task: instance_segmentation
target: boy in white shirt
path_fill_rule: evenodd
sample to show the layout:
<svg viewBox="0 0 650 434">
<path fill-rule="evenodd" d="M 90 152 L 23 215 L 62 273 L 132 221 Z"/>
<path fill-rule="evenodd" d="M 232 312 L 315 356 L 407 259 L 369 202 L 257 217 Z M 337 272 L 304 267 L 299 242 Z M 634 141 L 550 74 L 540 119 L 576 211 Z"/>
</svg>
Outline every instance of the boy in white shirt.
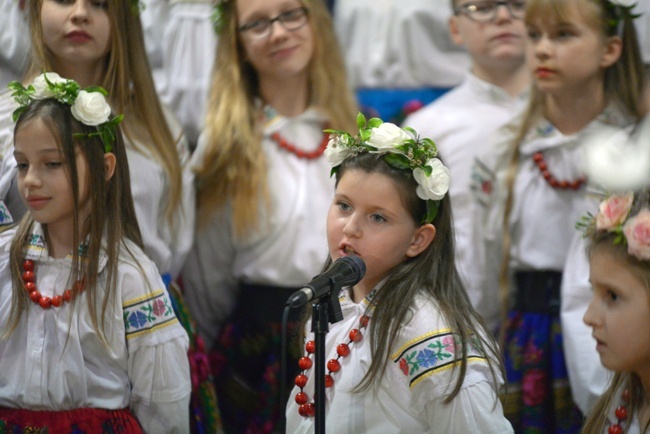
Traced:
<svg viewBox="0 0 650 434">
<path fill-rule="evenodd" d="M 405 119 L 404 125 L 414 128 L 426 137 L 433 137 L 440 150 L 440 154 L 451 171 L 452 181 L 449 192 L 454 214 L 454 224 L 459 272 L 462 276 L 473 305 L 486 320 L 490 329 L 497 330 L 500 314 L 500 305 L 497 284 L 481 287 L 480 243 L 474 242 L 480 234 L 475 234 L 471 224 L 472 206 L 470 186 L 472 165 L 477 152 L 491 142 L 490 138 L 517 113 L 525 107 L 529 76 L 525 62 L 526 29 L 523 21 L 525 6 L 524 0 L 510 0 L 506 2 L 479 0 L 452 0 L 451 5 L 455 14 L 449 19 L 449 32 L 454 43 L 464 46 L 470 54 L 472 63 L 464 82 L 440 98 Z"/>
</svg>

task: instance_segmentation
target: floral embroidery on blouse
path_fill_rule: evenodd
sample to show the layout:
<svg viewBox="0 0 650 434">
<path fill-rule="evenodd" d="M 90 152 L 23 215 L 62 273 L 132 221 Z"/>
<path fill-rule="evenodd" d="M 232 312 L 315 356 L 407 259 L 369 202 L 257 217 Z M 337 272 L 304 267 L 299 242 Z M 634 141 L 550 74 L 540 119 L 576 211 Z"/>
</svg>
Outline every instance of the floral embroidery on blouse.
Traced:
<svg viewBox="0 0 650 434">
<path fill-rule="evenodd" d="M 2 200 L 0 200 L 0 225 L 4 225 L 8 224 L 13 223 L 13 219 L 9 211 L 6 206 Z"/>
<path fill-rule="evenodd" d="M 456 348 L 461 346 L 457 336 L 452 333 L 450 329 L 443 329 L 426 334 L 408 342 L 390 357 L 397 364 L 402 372 L 408 379 L 410 389 L 423 379 L 440 371 L 453 367 L 461 362 L 461 355 L 456 356 Z M 470 339 L 467 346 L 467 361 L 486 360 L 479 350 L 477 339 Z"/>
<path fill-rule="evenodd" d="M 123 306 L 123 316 L 127 339 L 133 338 L 140 335 L 150 333 L 173 324 L 178 321 L 173 311 L 170 300 L 167 294 L 164 290 L 157 290 L 145 296 L 128 301 Z"/>
</svg>

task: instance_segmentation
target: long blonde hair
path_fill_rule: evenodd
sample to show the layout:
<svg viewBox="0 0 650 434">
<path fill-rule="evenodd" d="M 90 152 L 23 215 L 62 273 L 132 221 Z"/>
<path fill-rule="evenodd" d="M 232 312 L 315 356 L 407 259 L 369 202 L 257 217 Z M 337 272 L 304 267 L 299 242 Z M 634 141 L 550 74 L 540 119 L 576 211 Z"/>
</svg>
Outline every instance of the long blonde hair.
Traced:
<svg viewBox="0 0 650 434">
<path fill-rule="evenodd" d="M 168 177 L 169 198 L 165 208 L 165 214 L 169 221 L 173 221 L 174 211 L 181 205 L 182 183 L 181 166 L 177 146 L 180 137 L 173 137 L 155 88 L 145 50 L 142 26 L 139 16 L 133 13 L 131 1 L 123 0 L 107 0 L 108 5 L 107 10 L 111 30 L 110 50 L 106 58 L 103 78 L 101 83 L 92 83 L 103 87 L 108 91 L 113 112 L 125 114 L 122 129 L 137 150 L 140 145 L 161 164 Z M 46 46 L 43 39 L 41 16 L 42 0 L 30 0 L 29 9 L 29 17 L 32 46 L 31 64 L 25 75 L 26 79 L 33 78 L 45 70 L 57 72 L 52 66 L 52 59 L 54 55 Z"/>
<path fill-rule="evenodd" d="M 604 71 L 604 88 L 606 101 L 616 104 L 629 115 L 639 119 L 641 115 L 641 102 L 639 97 L 643 84 L 643 66 L 636 31 L 631 17 L 626 16 L 622 23 L 622 35 L 623 47 L 620 59 Z M 509 222 L 514 200 L 514 186 L 519 167 L 520 153 L 520 145 L 533 126 L 543 115 L 545 100 L 540 90 L 533 85 L 528 107 L 518 128 L 515 138 L 511 143 L 512 151 L 506 175 L 506 183 L 507 196 L 503 222 L 503 259 L 500 272 L 500 284 L 504 313 L 508 308 L 510 279 L 509 272 L 510 247 L 511 243 Z M 570 16 L 571 2 L 564 0 L 529 0 L 526 7 L 525 25 L 531 25 L 542 16 L 547 16 L 559 22 L 567 21 Z M 615 20 L 607 0 L 572 0 L 584 4 L 583 12 L 589 15 L 602 31 L 603 38 L 617 35 L 618 27 L 612 24 Z"/>
<path fill-rule="evenodd" d="M 216 60 L 206 118 L 207 145 L 202 164 L 197 170 L 198 192 L 198 225 L 207 223 L 214 212 L 229 202 L 232 207 L 234 231 L 236 237 L 244 237 L 246 233 L 259 227 L 259 207 L 268 202 L 266 157 L 262 151 L 259 123 L 262 114 L 255 106 L 255 99 L 260 96 L 257 71 L 245 60 L 239 34 L 236 12 L 236 0 L 222 3 L 222 24 L 219 30 Z M 348 87 L 343 60 L 328 11 L 321 0 L 302 0 L 309 10 L 308 17 L 315 43 L 313 56 L 309 66 L 308 93 L 310 105 L 318 109 L 327 116 L 331 128 L 354 131 L 357 108 L 352 92 Z"/>
</svg>

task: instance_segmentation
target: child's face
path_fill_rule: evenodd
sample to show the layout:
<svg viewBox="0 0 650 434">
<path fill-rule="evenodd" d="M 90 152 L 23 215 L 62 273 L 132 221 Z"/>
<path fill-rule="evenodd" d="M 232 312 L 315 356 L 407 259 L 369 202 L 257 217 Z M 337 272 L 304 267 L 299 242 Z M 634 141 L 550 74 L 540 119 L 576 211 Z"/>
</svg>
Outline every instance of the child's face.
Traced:
<svg viewBox="0 0 650 434">
<path fill-rule="evenodd" d="M 543 92 L 553 95 L 593 93 L 594 86 L 602 89 L 603 71 L 616 62 L 620 55 L 620 37 L 605 38 L 595 24 L 587 19 L 586 14 L 591 11 L 584 7 L 578 8 L 576 2 L 572 2 L 570 13 L 565 22 L 559 22 L 554 19 L 539 18 L 528 27 L 529 42 L 527 56 L 528 66 L 539 89 Z"/>
<path fill-rule="evenodd" d="M 255 68 L 261 81 L 270 80 L 282 80 L 301 75 L 306 75 L 308 66 L 313 55 L 314 47 L 313 33 L 307 17 L 299 10 L 304 6 L 299 0 L 237 0 L 237 18 L 239 27 L 255 23 L 259 20 L 273 19 L 281 16 L 285 17 L 285 24 L 275 20 L 271 25 L 269 35 L 255 38 L 255 29 L 240 31 L 239 36 L 243 47 L 245 59 Z M 294 30 L 286 30 L 285 25 L 292 27 L 299 26 Z"/>
<path fill-rule="evenodd" d="M 366 273 L 364 279 L 355 286 L 355 295 L 366 296 L 391 269 L 409 257 L 417 256 L 430 242 L 423 246 L 421 232 L 434 227 L 431 225 L 417 226 L 410 214 L 403 204 L 398 190 L 393 181 L 385 175 L 377 173 L 370 174 L 356 169 L 348 169 L 339 181 L 328 215 L 327 224 L 327 232 L 329 252 L 333 261 L 344 256 L 355 254 L 362 258 L 366 265 Z"/>
<path fill-rule="evenodd" d="M 590 278 L 593 288 L 593 296 L 584 318 L 585 323 L 593 328 L 592 335 L 597 343 L 596 349 L 599 353 L 601 362 L 606 368 L 620 372 L 633 372 L 646 377 L 650 372 L 650 300 L 647 289 L 642 281 L 620 260 L 603 248 L 596 248 L 590 260 Z"/>
<path fill-rule="evenodd" d="M 49 128 L 39 119 L 34 119 L 25 124 L 16 132 L 14 153 L 17 163 L 17 177 L 19 193 L 32 216 L 37 222 L 48 225 L 48 231 L 55 231 L 59 228 L 72 230 L 74 213 L 73 198 L 68 167 L 64 156 Z M 80 203 L 84 203 L 87 196 L 87 182 L 88 176 L 87 165 L 81 152 L 77 152 L 76 162 L 79 180 L 79 187 Z"/>
<path fill-rule="evenodd" d="M 103 67 L 103 62 L 110 49 L 110 23 L 106 8 L 108 0 L 72 0 L 68 1 L 52 0 L 43 0 L 41 12 L 41 22 L 44 44 L 54 55 L 55 67 L 60 63 L 62 68 L 69 68 L 74 65 L 89 64 Z"/>
<path fill-rule="evenodd" d="M 526 30 L 523 19 L 514 17 L 506 6 L 497 6 L 494 20 L 487 22 L 477 22 L 464 13 L 452 16 L 450 20 L 450 32 L 452 39 L 456 44 L 464 46 L 472 56 L 475 66 L 496 67 L 506 62 L 513 62 L 517 65 L 522 66 L 525 60 L 526 38 Z M 484 3 L 484 0 L 459 0 L 456 5 L 460 7 L 475 4 Z M 513 1 L 512 2 L 520 5 L 521 1 Z"/>
</svg>

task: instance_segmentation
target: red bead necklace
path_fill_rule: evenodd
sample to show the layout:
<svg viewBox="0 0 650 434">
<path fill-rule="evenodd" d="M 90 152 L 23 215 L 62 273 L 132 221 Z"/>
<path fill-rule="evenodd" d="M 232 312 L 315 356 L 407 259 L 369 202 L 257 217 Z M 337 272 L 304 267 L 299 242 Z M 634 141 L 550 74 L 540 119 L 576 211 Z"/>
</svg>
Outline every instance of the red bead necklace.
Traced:
<svg viewBox="0 0 650 434">
<path fill-rule="evenodd" d="M 315 353 L 315 341 L 309 341 L 304 345 L 307 355 L 300 358 L 298 363 L 301 370 L 300 374 L 296 376 L 295 383 L 301 390 L 295 395 L 295 401 L 299 406 L 298 410 L 300 415 L 304 417 L 313 417 L 315 414 L 315 405 L 313 400 L 310 402 L 309 396 L 304 392 L 304 388 L 309 378 L 305 375 L 305 371 L 311 368 L 313 364 L 312 359 L 308 356 Z M 333 387 L 334 381 L 332 373 L 338 372 L 341 368 L 339 359 L 343 357 L 347 357 L 351 351 L 349 345 L 354 342 L 360 342 L 363 337 L 361 330 L 367 327 L 370 317 L 362 314 L 359 321 L 359 327 L 350 331 L 348 343 L 342 343 L 338 345 L 336 349 L 337 353 L 336 359 L 330 359 L 327 363 L 328 372 L 325 376 L 325 388 Z"/>
<path fill-rule="evenodd" d="M 626 406 L 629 402 L 630 397 L 629 390 L 626 389 L 622 392 L 621 397 L 623 404 L 617 407 L 615 411 L 615 414 L 619 422 L 613 424 L 609 426 L 608 430 L 608 434 L 623 434 L 624 432 L 623 425 L 627 418 L 628 414 Z"/>
<path fill-rule="evenodd" d="M 31 260 L 25 260 L 23 263 L 23 271 L 22 278 L 25 288 L 29 294 L 30 299 L 35 303 L 39 305 L 44 309 L 49 309 L 51 306 L 58 307 L 62 306 L 65 302 L 69 302 L 77 295 L 84 291 L 84 280 L 79 280 L 74 283 L 72 288 L 65 290 L 62 295 L 58 295 L 51 298 L 43 295 L 37 290 L 36 284 L 35 263 Z"/>
<path fill-rule="evenodd" d="M 545 161 L 544 156 L 542 152 L 538 152 L 533 155 L 533 159 L 543 177 L 551 187 L 558 189 L 570 189 L 577 190 L 586 182 L 586 178 L 582 176 L 575 180 L 574 181 L 564 180 L 559 181 L 549 172 L 547 163 Z"/>
<path fill-rule="evenodd" d="M 323 155 L 329 141 L 329 133 L 323 133 L 323 138 L 318 148 L 313 151 L 306 151 L 299 149 L 295 146 L 282 137 L 278 132 L 271 134 L 271 138 L 277 143 L 279 147 L 292 153 L 299 158 L 304 159 L 315 159 Z"/>
</svg>

